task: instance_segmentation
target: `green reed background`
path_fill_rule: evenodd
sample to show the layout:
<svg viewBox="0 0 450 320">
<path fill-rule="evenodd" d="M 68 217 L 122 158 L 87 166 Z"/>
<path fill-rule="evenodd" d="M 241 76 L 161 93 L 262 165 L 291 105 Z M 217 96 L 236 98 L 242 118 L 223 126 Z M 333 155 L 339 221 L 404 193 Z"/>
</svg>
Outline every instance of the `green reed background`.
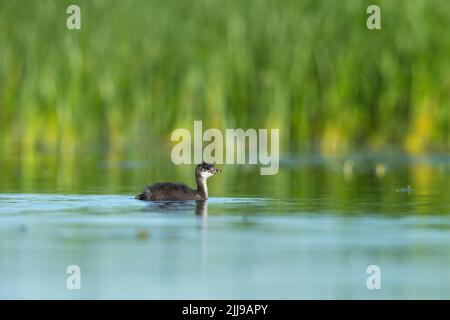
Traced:
<svg viewBox="0 0 450 320">
<path fill-rule="evenodd" d="M 450 98 L 450 2 L 446 0 L 401 0 L 397 1 L 317 0 L 246 1 L 238 0 L 149 1 L 145 0 L 25 1 L 0 0 L 0 152 L 3 158 L 2 170 L 12 184 L 19 170 L 22 178 L 30 176 L 46 167 L 76 173 L 75 166 L 80 159 L 100 150 L 103 158 L 111 161 L 143 156 L 139 159 L 169 158 L 170 134 L 177 127 L 191 128 L 194 120 L 203 120 L 205 128 L 280 128 L 281 152 L 320 152 L 326 154 L 351 152 L 355 150 L 398 150 L 413 153 L 444 152 L 449 151 Z M 371 31 L 366 28 L 366 6 L 375 3 L 381 6 L 382 30 Z M 71 3 L 81 6 L 82 30 L 68 30 L 66 9 Z"/>
<path fill-rule="evenodd" d="M 1 0 L 0 5 L 0 130 L 2 145 L 31 152 L 40 146 L 68 148 L 89 143 L 105 143 L 120 150 L 124 145 L 168 142 L 170 131 L 179 126 L 191 127 L 193 119 L 202 119 L 207 127 L 278 127 L 282 129 L 282 146 L 289 150 L 320 150 L 324 152 L 344 151 L 356 147 L 380 148 L 389 145 L 415 152 L 448 147 L 450 84 L 450 4 L 447 0 L 376 1 L 382 7 L 382 31 L 369 31 L 366 27 L 366 7 L 374 1 L 333 0 L 243 1 L 196 0 L 192 1 L 99 1 L 23 1 Z M 82 29 L 77 31 L 66 30 L 67 6 L 73 3 L 80 4 L 82 13 Z"/>
</svg>

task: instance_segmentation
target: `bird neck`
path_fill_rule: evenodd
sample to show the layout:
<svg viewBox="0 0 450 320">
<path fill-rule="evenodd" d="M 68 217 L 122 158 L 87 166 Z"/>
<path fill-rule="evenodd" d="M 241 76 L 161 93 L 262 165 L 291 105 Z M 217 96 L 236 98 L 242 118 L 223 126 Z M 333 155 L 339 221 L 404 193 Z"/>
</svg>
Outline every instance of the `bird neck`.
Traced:
<svg viewBox="0 0 450 320">
<path fill-rule="evenodd" d="M 196 177 L 197 187 L 197 191 L 203 195 L 205 199 L 208 199 L 208 192 L 206 180 L 207 180 L 206 178 L 201 176 L 202 175 L 197 174 Z"/>
</svg>

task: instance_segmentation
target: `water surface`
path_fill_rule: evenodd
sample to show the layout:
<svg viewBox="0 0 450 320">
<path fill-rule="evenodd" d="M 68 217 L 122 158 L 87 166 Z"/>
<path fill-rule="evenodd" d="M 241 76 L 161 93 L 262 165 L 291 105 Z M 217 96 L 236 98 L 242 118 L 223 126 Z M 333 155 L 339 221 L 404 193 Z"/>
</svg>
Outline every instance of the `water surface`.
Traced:
<svg viewBox="0 0 450 320">
<path fill-rule="evenodd" d="M 211 182 L 210 191 L 212 196 L 206 205 L 194 202 L 176 203 L 148 203 L 134 200 L 132 190 L 141 191 L 132 183 L 120 183 L 115 192 L 105 194 L 66 192 L 53 193 L 44 188 L 45 192 L 6 192 L 0 193 L 0 298 L 52 298 L 75 299 L 91 298 L 222 299 L 269 299 L 338 298 L 342 299 L 383 298 L 450 298 L 450 214 L 448 158 L 402 159 L 402 166 L 384 159 L 382 168 L 376 167 L 377 161 L 357 160 L 327 161 L 285 160 L 277 177 L 254 176 L 253 172 L 225 170 L 223 177 Z M 66 267 L 77 264 L 81 269 L 82 290 L 67 290 L 66 285 Z M 368 265 L 378 265 L 381 269 L 381 290 L 369 290 L 366 286 Z M 102 179 L 90 180 L 93 188 L 101 189 Z M 2 191 L 9 187 L 3 180 Z M 29 189 L 40 189 L 31 183 Z"/>
</svg>

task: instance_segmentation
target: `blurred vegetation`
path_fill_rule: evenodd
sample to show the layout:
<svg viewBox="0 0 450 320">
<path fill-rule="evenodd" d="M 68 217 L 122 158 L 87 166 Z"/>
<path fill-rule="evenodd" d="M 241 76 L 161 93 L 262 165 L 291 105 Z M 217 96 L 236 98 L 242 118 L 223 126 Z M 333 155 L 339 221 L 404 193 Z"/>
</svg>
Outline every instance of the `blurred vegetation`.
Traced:
<svg viewBox="0 0 450 320">
<path fill-rule="evenodd" d="M 70 151 L 78 146 L 100 145 L 117 150 L 170 142 L 170 132 L 177 127 L 191 128 L 193 119 L 202 119 L 205 127 L 281 128 L 282 150 L 341 152 L 357 148 L 380 149 L 391 146 L 413 152 L 448 149 L 449 136 L 450 66 L 450 4 L 447 0 L 375 1 L 381 6 L 382 30 L 372 32 L 366 28 L 366 7 L 374 1 L 328 0 L 242 1 L 238 0 L 152 1 L 143 0 L 123 1 L 108 0 L 84 1 L 23 1 L 1 0 L 0 8 L 0 137 L 3 150 L 32 153 L 44 148 Z M 82 29 L 71 31 L 66 28 L 66 7 L 73 2 L 81 6 Z"/>
<path fill-rule="evenodd" d="M 31 1 L 0 0 L 0 150 L 3 170 L 13 182 L 20 170 L 23 186 L 27 185 L 26 177 L 43 176 L 42 164 L 51 169 L 54 180 L 79 179 L 76 169 L 81 158 L 89 157 L 82 164 L 90 164 L 90 152 L 102 152 L 101 158 L 114 163 L 122 159 L 133 159 L 163 161 L 169 159 L 171 131 L 178 127 L 192 128 L 193 120 L 203 120 L 205 128 L 280 128 L 281 148 L 282 153 L 308 152 L 330 154 L 357 151 L 401 150 L 412 153 L 449 152 L 450 56 L 450 2 L 446 0 L 355 1 L 351 0 L 283 0 L 279 1 L 205 0 L 139 0 Z M 381 5 L 382 30 L 369 31 L 366 27 L 366 9 L 369 4 Z M 68 30 L 66 9 L 71 3 L 81 6 L 82 30 Z M 60 185 L 72 185 L 70 181 L 59 181 Z M 97 162 L 90 165 L 98 169 Z"/>
</svg>

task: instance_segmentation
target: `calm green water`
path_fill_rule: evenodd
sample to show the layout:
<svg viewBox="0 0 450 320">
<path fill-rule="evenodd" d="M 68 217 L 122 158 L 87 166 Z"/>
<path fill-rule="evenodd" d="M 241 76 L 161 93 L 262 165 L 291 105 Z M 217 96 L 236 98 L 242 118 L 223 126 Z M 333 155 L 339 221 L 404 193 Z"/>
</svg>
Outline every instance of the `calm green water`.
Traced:
<svg viewBox="0 0 450 320">
<path fill-rule="evenodd" d="M 209 182 L 211 197 L 206 205 L 194 203 L 144 203 L 132 198 L 147 183 L 167 177 L 171 180 L 191 183 L 191 168 L 173 168 L 169 162 L 164 165 L 135 160 L 111 160 L 107 162 L 94 158 L 76 161 L 71 170 L 52 171 L 40 165 L 41 170 L 26 172 L 14 161 L 0 160 L 3 169 L 10 168 L 0 183 L 0 298 L 57 298 L 70 299 L 93 298 L 241 298 L 246 299 L 359 298 L 450 298 L 450 173 L 449 156 L 443 155 L 414 157 L 378 155 L 355 155 L 339 158 L 324 158 L 317 156 L 290 157 L 284 159 L 278 175 L 271 177 L 258 176 L 258 169 L 223 165 L 224 172 Z M 81 267 L 81 290 L 67 290 L 66 285 L 66 267 L 74 264 Z M 381 269 L 381 290 L 368 290 L 366 267 L 377 264 Z M 90 171 L 83 170 L 83 160 L 88 162 Z"/>
</svg>

